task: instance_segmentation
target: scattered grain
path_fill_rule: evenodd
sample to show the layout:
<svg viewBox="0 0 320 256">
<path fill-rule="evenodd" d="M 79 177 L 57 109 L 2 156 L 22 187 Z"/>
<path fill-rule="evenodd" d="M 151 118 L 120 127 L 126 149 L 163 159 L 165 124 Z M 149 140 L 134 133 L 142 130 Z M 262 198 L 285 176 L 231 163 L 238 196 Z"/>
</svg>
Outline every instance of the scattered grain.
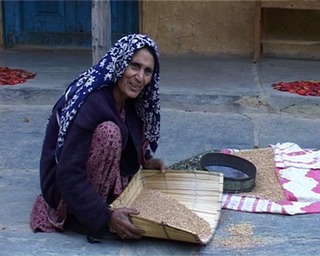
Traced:
<svg viewBox="0 0 320 256">
<path fill-rule="evenodd" d="M 256 237 L 254 237 L 253 228 L 254 227 L 251 223 L 245 222 L 244 222 L 228 226 L 228 230 L 230 235 L 226 238 L 219 241 L 220 244 L 227 247 L 240 249 L 241 248 L 246 248 L 256 246 L 263 243 L 263 239 Z"/>
<path fill-rule="evenodd" d="M 281 186 L 275 173 L 275 167 L 273 157 L 273 153 L 272 148 L 268 148 L 249 150 L 247 150 L 236 152 L 233 154 L 248 160 L 255 165 L 257 169 L 256 182 L 256 187 L 250 192 L 243 193 L 244 195 L 248 195 L 257 196 L 266 199 L 268 199 L 274 202 L 278 202 L 285 198 L 283 190 Z"/>
<path fill-rule="evenodd" d="M 211 235 L 212 231 L 209 223 L 199 216 L 194 212 L 178 201 L 170 196 L 157 190 L 149 189 L 144 188 L 133 202 L 130 207 L 139 209 L 140 213 L 139 216 L 156 222 L 174 226 L 174 227 L 198 234 L 198 235 L 201 240 L 206 239 Z"/>
</svg>

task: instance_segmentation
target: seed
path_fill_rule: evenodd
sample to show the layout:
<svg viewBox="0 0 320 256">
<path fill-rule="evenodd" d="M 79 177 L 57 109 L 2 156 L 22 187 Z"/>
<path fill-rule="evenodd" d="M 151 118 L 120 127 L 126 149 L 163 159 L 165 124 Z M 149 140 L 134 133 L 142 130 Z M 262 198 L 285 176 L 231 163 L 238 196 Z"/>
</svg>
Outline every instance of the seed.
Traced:
<svg viewBox="0 0 320 256">
<path fill-rule="evenodd" d="M 209 223 L 177 200 L 170 196 L 164 193 L 157 190 L 144 188 L 139 194 L 133 202 L 130 207 L 138 209 L 140 212 L 139 216 L 160 223 L 168 224 L 180 229 L 186 230 L 190 232 L 198 234 L 199 238 L 202 240 L 207 238 L 211 235 L 212 231 Z"/>
<path fill-rule="evenodd" d="M 260 244 L 263 244 L 263 240 L 261 238 L 255 237 L 254 238 L 254 234 L 253 230 L 254 226 L 251 223 L 247 222 L 242 222 L 235 224 L 231 225 L 228 227 L 229 235 L 228 237 L 220 240 L 218 244 L 232 248 L 246 248 L 256 246 Z"/>
<path fill-rule="evenodd" d="M 257 170 L 256 179 L 256 187 L 250 192 L 242 193 L 245 195 L 249 195 L 256 196 L 273 201 L 274 202 L 279 202 L 285 198 L 283 190 L 278 180 L 278 178 L 275 172 L 274 158 L 272 148 L 262 148 L 264 149 L 245 150 L 234 153 L 234 154 L 247 160 L 251 162 L 255 165 Z"/>
</svg>

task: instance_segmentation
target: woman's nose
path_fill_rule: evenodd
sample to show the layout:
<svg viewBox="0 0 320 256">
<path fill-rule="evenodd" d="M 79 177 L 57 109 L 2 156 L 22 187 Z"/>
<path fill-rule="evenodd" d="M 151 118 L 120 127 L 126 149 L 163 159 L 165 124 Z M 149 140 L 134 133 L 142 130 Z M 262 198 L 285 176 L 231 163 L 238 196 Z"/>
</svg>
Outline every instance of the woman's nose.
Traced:
<svg viewBox="0 0 320 256">
<path fill-rule="evenodd" d="M 141 68 L 137 73 L 136 78 L 137 76 L 138 81 L 143 81 L 144 73 L 144 72 Z"/>
</svg>

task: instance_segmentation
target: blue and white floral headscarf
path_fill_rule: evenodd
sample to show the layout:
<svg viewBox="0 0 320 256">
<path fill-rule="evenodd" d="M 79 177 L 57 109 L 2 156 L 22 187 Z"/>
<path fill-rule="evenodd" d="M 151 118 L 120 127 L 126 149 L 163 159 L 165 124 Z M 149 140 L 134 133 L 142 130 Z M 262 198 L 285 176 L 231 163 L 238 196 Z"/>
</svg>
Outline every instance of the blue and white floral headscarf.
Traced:
<svg viewBox="0 0 320 256">
<path fill-rule="evenodd" d="M 146 47 L 151 50 L 155 59 L 155 64 L 153 76 L 150 82 L 143 90 L 138 97 L 136 103 L 136 110 L 138 115 L 144 123 L 144 148 L 149 147 L 154 153 L 157 149 L 160 132 L 160 109 L 159 86 L 159 53 L 157 45 L 151 38 L 146 35 L 138 34 L 130 34 L 119 39 L 114 45 L 98 63 L 81 74 L 69 85 L 64 95 L 65 99 L 65 103 L 61 110 L 57 115 L 58 121 L 60 126 L 59 131 L 56 152 L 56 158 L 58 160 L 62 149 L 66 133 L 69 126 L 82 104 L 90 93 L 104 86 L 109 86 L 115 83 L 122 76 L 135 53 L 140 49 Z"/>
</svg>

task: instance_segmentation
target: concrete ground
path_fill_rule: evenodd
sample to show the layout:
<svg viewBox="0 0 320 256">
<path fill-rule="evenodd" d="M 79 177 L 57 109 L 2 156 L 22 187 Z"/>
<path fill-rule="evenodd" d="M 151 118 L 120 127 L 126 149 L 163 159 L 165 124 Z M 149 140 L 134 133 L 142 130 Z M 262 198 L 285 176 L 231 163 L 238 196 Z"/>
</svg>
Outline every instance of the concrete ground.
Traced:
<svg viewBox="0 0 320 256">
<path fill-rule="evenodd" d="M 40 192 L 38 164 L 46 123 L 52 106 L 70 81 L 82 71 L 91 66 L 91 57 L 89 51 L 41 50 L 0 50 L 0 66 L 25 69 L 37 73 L 36 77 L 22 84 L 13 86 L 0 86 L 0 229 L 0 255 L 244 255 L 316 255 L 320 249 L 319 229 L 320 215 L 316 214 L 293 216 L 245 213 L 227 210 L 222 210 L 220 220 L 213 239 L 207 246 L 202 246 L 171 241 L 145 238 L 138 241 L 105 241 L 101 244 L 88 244 L 84 236 L 69 232 L 59 233 L 32 233 L 29 227 L 29 216 L 31 207 L 36 195 Z M 281 81 L 310 80 L 320 80 L 320 62 L 315 60 L 264 58 L 257 64 L 253 64 L 249 58 L 231 57 L 206 57 L 192 56 L 170 57 L 162 56 L 161 61 L 161 79 L 162 119 L 161 138 L 157 156 L 163 158 L 169 165 L 207 150 L 226 148 L 249 149 L 256 147 L 263 147 L 280 142 L 294 142 L 304 148 L 320 148 L 320 116 L 319 97 L 302 96 L 273 90 L 270 84 Z M 227 228 L 240 223 L 250 223 L 253 228 L 253 238 L 257 243 L 243 248 L 225 242 L 233 238 Z"/>
</svg>

